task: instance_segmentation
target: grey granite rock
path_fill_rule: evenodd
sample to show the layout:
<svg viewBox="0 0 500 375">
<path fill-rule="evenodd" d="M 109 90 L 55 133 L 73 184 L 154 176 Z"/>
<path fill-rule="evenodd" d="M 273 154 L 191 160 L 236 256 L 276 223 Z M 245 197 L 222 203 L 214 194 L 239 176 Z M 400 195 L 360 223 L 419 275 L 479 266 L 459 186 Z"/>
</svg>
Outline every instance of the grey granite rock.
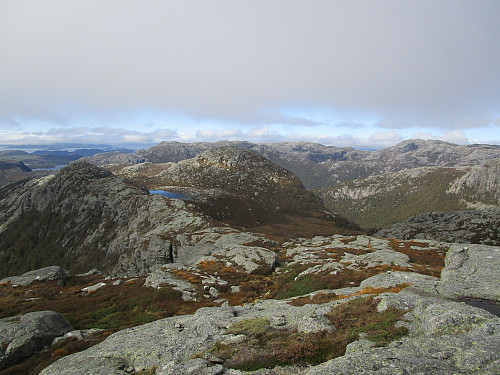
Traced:
<svg viewBox="0 0 500 375">
<path fill-rule="evenodd" d="M 483 245 L 462 245 L 456 244 L 451 247 L 446 256 L 445 261 L 445 267 L 442 272 L 438 289 L 441 294 L 447 298 L 458 299 L 464 297 L 487 299 L 496 301 L 500 301 L 500 266 L 500 247 L 496 247 Z"/>
<path fill-rule="evenodd" d="M 73 329 L 65 317 L 58 313 L 51 311 L 37 311 L 18 316 L 0 319 L 0 339 L 1 343 L 0 360 L 0 370 L 19 360 L 28 357 L 37 351 L 51 344 L 54 338 L 61 336 Z"/>
<path fill-rule="evenodd" d="M 179 291 L 183 293 L 182 298 L 185 300 L 196 300 L 196 293 L 194 285 L 187 281 L 176 277 L 171 273 L 167 271 L 161 270 L 157 270 L 152 273 L 148 275 L 145 281 L 144 286 L 146 287 L 159 288 L 167 286 L 171 286 L 175 290 Z"/>
<path fill-rule="evenodd" d="M 59 266 L 51 266 L 27 272 L 19 276 L 13 276 L 2 279 L 0 283 L 10 282 L 11 285 L 27 286 L 35 281 L 47 281 L 56 280 L 59 286 L 64 286 L 66 278 L 66 274 L 64 270 Z"/>
<path fill-rule="evenodd" d="M 437 294 L 436 287 L 439 281 L 438 278 L 420 274 L 421 273 L 411 272 L 390 271 L 370 277 L 361 282 L 360 286 L 363 287 L 388 288 L 395 287 L 402 284 L 409 284 L 414 288 L 432 294 Z"/>
<path fill-rule="evenodd" d="M 357 255 L 346 252 L 341 261 L 344 262 L 350 262 L 352 267 L 360 266 L 369 267 L 373 267 L 383 265 L 391 265 L 403 267 L 409 267 L 410 258 L 406 254 L 400 253 L 390 249 L 382 249 L 369 253 L 361 255 Z"/>
<path fill-rule="evenodd" d="M 424 375 L 442 374 L 446 375 L 465 374 L 497 374 L 498 364 L 500 357 L 500 319 L 496 318 L 475 327 L 468 332 L 462 334 L 435 336 L 409 336 L 382 348 L 373 348 L 359 351 L 354 350 L 341 357 L 329 361 L 314 367 L 307 371 L 308 375 L 352 374 L 407 375 L 420 374 Z"/>
</svg>

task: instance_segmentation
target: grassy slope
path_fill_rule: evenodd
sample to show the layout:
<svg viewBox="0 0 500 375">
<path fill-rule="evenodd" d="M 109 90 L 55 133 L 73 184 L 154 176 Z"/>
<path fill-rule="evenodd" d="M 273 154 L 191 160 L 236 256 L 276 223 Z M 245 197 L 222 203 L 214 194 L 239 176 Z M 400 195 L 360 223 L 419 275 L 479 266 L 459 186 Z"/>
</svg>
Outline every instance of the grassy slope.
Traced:
<svg viewBox="0 0 500 375">
<path fill-rule="evenodd" d="M 423 213 L 435 211 L 451 211 L 467 209 L 466 204 L 460 201 L 460 196 L 446 193 L 453 181 L 465 173 L 464 169 L 444 168 L 436 168 L 427 173 L 411 179 L 399 173 L 377 176 L 369 179 L 348 181 L 327 189 L 320 189 L 315 191 L 324 201 L 325 207 L 334 212 L 342 213 L 341 215 L 366 229 L 387 227 L 393 224 Z M 373 194 L 359 199 L 337 195 L 343 188 L 350 191 L 368 189 L 372 190 Z"/>
</svg>

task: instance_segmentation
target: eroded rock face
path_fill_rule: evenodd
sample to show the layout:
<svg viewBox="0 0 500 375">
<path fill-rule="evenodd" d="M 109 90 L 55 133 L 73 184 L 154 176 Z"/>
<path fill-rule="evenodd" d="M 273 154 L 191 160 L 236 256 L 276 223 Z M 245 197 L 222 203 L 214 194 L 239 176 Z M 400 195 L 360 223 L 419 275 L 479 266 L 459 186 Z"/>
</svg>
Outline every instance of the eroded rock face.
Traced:
<svg viewBox="0 0 500 375">
<path fill-rule="evenodd" d="M 446 267 L 442 270 L 441 280 L 438 287 L 439 292 L 447 298 L 458 299 L 465 297 L 477 298 L 500 301 L 500 275 L 498 271 L 500 268 L 500 247 L 487 246 L 481 245 L 461 245 L 457 244 L 452 246 L 445 258 Z"/>
<path fill-rule="evenodd" d="M 12 364 L 21 359 L 28 357 L 38 351 L 51 344 L 54 338 L 64 335 L 65 333 L 73 330 L 73 328 L 66 319 L 61 314 L 51 311 L 40 311 L 24 314 L 24 315 L 0 319 L 0 340 L 2 346 L 0 352 L 0 370 Z"/>
</svg>

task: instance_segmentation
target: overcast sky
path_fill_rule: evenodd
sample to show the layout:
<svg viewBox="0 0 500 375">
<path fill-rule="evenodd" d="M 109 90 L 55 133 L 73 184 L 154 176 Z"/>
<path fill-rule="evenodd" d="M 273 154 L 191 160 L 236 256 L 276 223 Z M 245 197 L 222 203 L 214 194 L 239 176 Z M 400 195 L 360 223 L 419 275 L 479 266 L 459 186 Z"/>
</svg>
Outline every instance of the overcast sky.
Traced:
<svg viewBox="0 0 500 375">
<path fill-rule="evenodd" d="M 180 1 L 156 0 L 0 0 L 0 144 L 72 142 L 115 143 L 119 142 L 208 141 L 235 139 L 255 142 L 312 141 L 329 145 L 374 148 L 389 146 L 407 138 L 432 138 L 458 143 L 500 143 L 500 0 L 369 1 L 219 0 Z"/>
</svg>

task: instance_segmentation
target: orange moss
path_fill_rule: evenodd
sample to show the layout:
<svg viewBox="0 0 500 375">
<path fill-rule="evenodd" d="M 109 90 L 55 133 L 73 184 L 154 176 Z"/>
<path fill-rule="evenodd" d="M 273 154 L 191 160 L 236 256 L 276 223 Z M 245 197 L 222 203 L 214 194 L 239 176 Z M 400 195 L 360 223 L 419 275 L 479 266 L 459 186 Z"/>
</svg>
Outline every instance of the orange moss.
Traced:
<svg viewBox="0 0 500 375">
<path fill-rule="evenodd" d="M 334 293 L 325 293 L 321 292 L 314 295 L 296 298 L 288 303 L 294 306 L 303 306 L 307 304 L 321 304 L 329 302 L 333 300 L 337 299 L 337 295 Z"/>
<path fill-rule="evenodd" d="M 395 287 L 385 288 L 378 287 L 380 288 L 371 287 L 371 286 L 366 287 L 359 291 L 355 293 L 347 295 L 337 295 L 335 299 L 337 300 L 351 297 L 356 296 L 369 294 L 374 295 L 379 295 L 379 294 L 388 292 L 391 293 L 398 293 L 403 289 L 411 285 L 409 284 L 399 284 Z"/>
<path fill-rule="evenodd" d="M 180 278 L 188 281 L 194 284 L 201 284 L 202 280 L 200 276 L 192 273 L 184 269 L 175 269 L 171 271 L 173 273 Z"/>
</svg>

